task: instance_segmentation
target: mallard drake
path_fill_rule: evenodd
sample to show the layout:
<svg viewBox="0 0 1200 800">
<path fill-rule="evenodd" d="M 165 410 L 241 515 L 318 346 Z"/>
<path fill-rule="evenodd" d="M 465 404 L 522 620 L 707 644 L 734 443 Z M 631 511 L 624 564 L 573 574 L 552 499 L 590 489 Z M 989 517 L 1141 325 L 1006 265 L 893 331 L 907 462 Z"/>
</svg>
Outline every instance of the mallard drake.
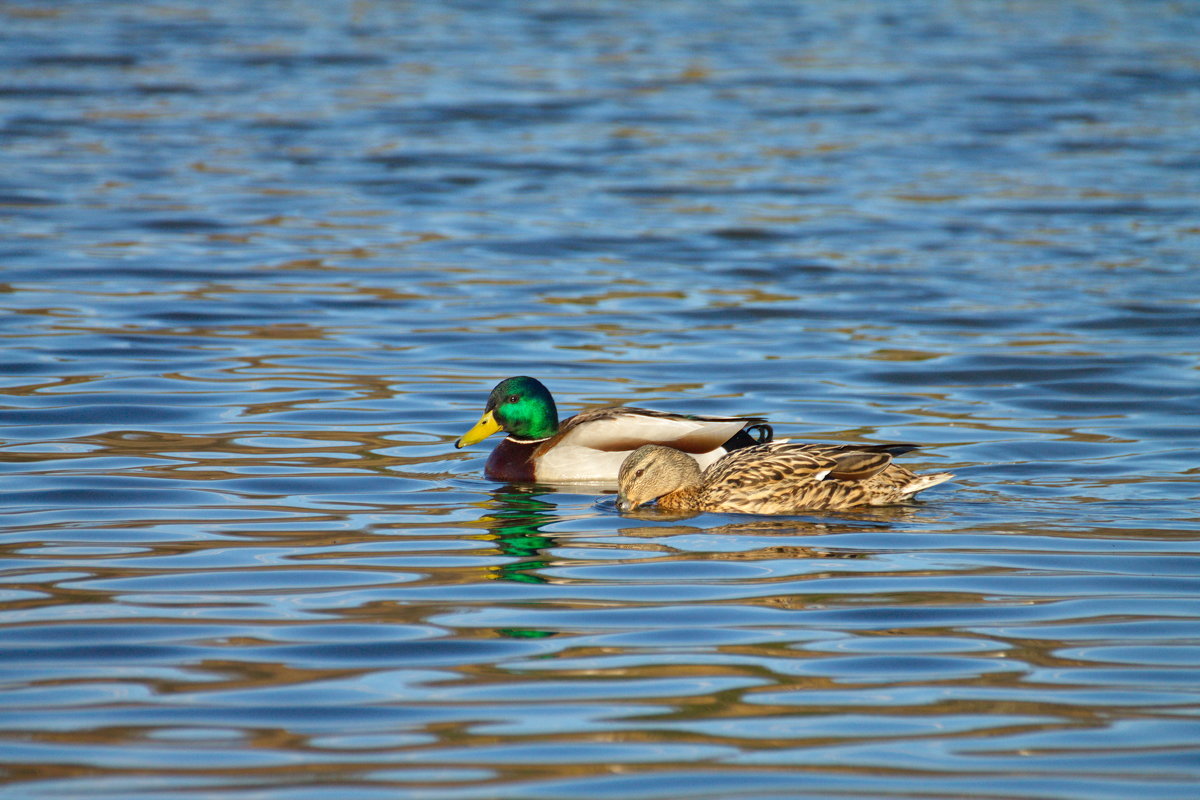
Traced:
<svg viewBox="0 0 1200 800">
<path fill-rule="evenodd" d="M 669 447 L 650 445 L 638 448 L 623 461 L 618 478 L 620 511 L 629 511 L 656 500 L 659 508 L 668 511 L 708 511 L 759 514 L 782 514 L 816 510 L 842 510 L 860 506 L 889 505 L 907 500 L 918 492 L 954 477 L 946 472 L 918 475 L 892 461 L 894 457 L 918 448 L 913 444 L 854 445 L 808 444 L 779 440 L 732 451 L 702 471 L 693 459 Z"/>
<path fill-rule="evenodd" d="M 490 454 L 485 467 L 486 478 L 510 482 L 615 482 L 620 465 L 631 452 L 645 443 L 668 444 L 699 468 L 705 467 L 732 450 L 770 440 L 772 430 L 763 418 L 683 415 L 632 407 L 613 406 L 586 410 L 560 422 L 554 398 L 542 383 L 532 377 L 518 376 L 499 382 L 489 395 L 481 420 L 456 442 L 457 449 L 473 444 L 503 429 L 508 435 Z"/>
</svg>

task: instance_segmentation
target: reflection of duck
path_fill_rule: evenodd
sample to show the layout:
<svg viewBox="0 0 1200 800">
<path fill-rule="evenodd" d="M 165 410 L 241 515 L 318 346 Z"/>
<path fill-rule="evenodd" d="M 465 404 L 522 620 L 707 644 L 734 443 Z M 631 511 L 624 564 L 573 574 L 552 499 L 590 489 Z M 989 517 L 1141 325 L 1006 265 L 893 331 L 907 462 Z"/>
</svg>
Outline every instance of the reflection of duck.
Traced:
<svg viewBox="0 0 1200 800">
<path fill-rule="evenodd" d="M 771 430 L 763 418 L 679 415 L 631 407 L 608 407 L 586 410 L 559 423 L 555 402 L 546 387 L 534 378 L 519 376 L 504 380 L 492 390 L 480 421 L 455 443 L 458 448 L 473 444 L 502 429 L 509 435 L 494 449 L 485 466 L 485 474 L 489 479 L 516 482 L 614 482 L 622 461 L 636 448 L 647 443 L 668 444 L 705 467 L 734 449 L 770 440 Z"/>
<path fill-rule="evenodd" d="M 513 560 L 489 569 L 489 577 L 500 580 L 531 584 L 543 584 L 549 581 L 538 573 L 550 563 L 541 553 L 553 545 L 553 541 L 539 530 L 542 526 L 559 518 L 555 513 L 557 507 L 539 499 L 539 495 L 516 487 L 506 486 L 493 493 L 493 508 L 479 520 L 490 530 L 486 538 L 494 542 L 499 553 Z M 558 632 L 522 627 L 502 627 L 493 629 L 500 636 L 517 639 L 541 639 L 555 636 Z"/>
<path fill-rule="evenodd" d="M 498 578 L 540 584 L 545 580 L 536 575 L 536 570 L 546 566 L 547 562 L 542 555 L 543 551 L 553 546 L 553 540 L 540 530 L 543 526 L 559 519 L 556 506 L 540 499 L 540 495 L 514 486 L 504 486 L 492 493 L 492 508 L 480 518 L 480 523 L 487 527 L 491 539 L 501 554 L 517 560 L 496 568 Z"/>
<path fill-rule="evenodd" d="M 884 530 L 890 526 L 869 522 L 856 524 L 848 517 L 845 522 L 820 522 L 789 518 L 770 518 L 756 517 L 750 522 L 736 522 L 707 527 L 679 524 L 677 514 L 670 524 L 624 527 L 620 531 L 622 542 L 653 538 L 664 552 L 717 561 L 757 561 L 781 559 L 832 559 L 857 560 L 871 557 L 868 552 L 827 549 L 806 544 L 790 544 L 797 537 L 803 537 L 804 541 L 814 541 L 815 537 L 834 534 L 847 534 Z M 745 541 L 745 549 L 726 548 L 695 550 L 686 545 L 676 546 L 674 539 L 694 536 L 710 543 L 715 536 Z M 639 514 L 637 518 L 659 520 L 664 517 Z"/>
<path fill-rule="evenodd" d="M 784 514 L 807 510 L 838 510 L 864 506 L 886 505 L 906 501 L 918 492 L 954 477 L 951 473 L 917 474 L 893 462 L 893 457 L 918 448 L 915 444 L 851 445 L 808 444 L 777 441 L 737 450 L 723 457 L 703 472 L 694 460 L 669 447 L 650 445 L 639 448 L 624 461 L 619 476 L 620 510 L 631 510 L 656 499 L 659 508 L 669 511 L 709 511 L 760 514 Z"/>
</svg>

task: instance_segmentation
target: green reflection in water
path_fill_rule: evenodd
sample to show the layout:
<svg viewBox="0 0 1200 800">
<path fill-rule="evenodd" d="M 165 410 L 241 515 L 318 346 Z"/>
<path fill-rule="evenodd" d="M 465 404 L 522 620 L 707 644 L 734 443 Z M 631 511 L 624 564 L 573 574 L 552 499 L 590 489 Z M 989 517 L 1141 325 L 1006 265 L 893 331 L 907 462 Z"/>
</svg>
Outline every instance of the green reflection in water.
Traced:
<svg viewBox="0 0 1200 800">
<path fill-rule="evenodd" d="M 552 538 L 540 532 L 541 527 L 557 519 L 556 506 L 539 499 L 538 495 L 530 489 L 507 484 L 492 493 L 495 510 L 480 519 L 486 523 L 500 553 L 520 560 L 499 567 L 495 572 L 496 579 L 531 584 L 544 584 L 550 582 L 544 577 L 535 572 L 548 565 L 549 561 L 538 557 L 544 549 L 555 544 Z M 528 639 L 550 638 L 557 632 L 528 629 L 504 628 L 494 630 L 498 635 L 509 638 Z"/>
<path fill-rule="evenodd" d="M 496 545 L 502 554 L 519 560 L 499 568 L 497 574 L 502 579 L 528 583 L 547 583 L 546 579 L 534 572 L 550 563 L 539 557 L 544 549 L 553 545 L 553 539 L 540 531 L 540 527 L 558 519 L 556 506 L 539 499 L 539 495 L 526 488 L 506 484 L 492 493 L 495 509 L 481 518 L 495 538 Z"/>
</svg>

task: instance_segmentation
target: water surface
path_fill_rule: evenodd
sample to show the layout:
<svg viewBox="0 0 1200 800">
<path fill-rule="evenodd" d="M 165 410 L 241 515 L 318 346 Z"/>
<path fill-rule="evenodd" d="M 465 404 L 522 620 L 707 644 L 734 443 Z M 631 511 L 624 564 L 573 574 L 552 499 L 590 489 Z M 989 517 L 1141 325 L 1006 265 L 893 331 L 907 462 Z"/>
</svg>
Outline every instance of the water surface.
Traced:
<svg viewBox="0 0 1200 800">
<path fill-rule="evenodd" d="M 1197 501 L 1200 206 L 1200 11 L 1186 2 L 710 3 L 274 3 L 161 1 L 0 6 L 0 436 L 5 493 L 0 496 L 0 798 L 673 798 L 862 797 L 1121 798 L 1189 796 L 1200 777 L 1200 580 Z M 610 496 L 579 487 L 505 486 L 481 478 L 488 444 L 454 451 L 496 380 L 517 373 L 543 378 L 565 412 L 612 401 L 702 413 L 767 415 L 781 435 L 825 441 L 923 441 L 913 465 L 958 475 L 908 507 L 770 519 L 708 513 L 680 521 L 619 516 Z"/>
</svg>

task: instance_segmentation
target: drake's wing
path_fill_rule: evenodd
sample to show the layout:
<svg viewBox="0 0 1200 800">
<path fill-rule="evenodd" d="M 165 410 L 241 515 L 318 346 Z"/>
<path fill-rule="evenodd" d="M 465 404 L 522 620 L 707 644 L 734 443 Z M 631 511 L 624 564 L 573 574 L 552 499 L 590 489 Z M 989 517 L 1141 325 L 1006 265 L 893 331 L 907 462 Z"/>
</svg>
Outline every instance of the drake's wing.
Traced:
<svg viewBox="0 0 1200 800">
<path fill-rule="evenodd" d="M 707 453 L 717 448 L 747 425 L 759 421 L 755 418 L 719 417 L 692 417 L 629 407 L 613 407 L 585 411 L 566 421 L 555 445 L 578 447 L 601 451 L 631 451 L 645 444 L 663 444 L 692 454 Z"/>
</svg>

